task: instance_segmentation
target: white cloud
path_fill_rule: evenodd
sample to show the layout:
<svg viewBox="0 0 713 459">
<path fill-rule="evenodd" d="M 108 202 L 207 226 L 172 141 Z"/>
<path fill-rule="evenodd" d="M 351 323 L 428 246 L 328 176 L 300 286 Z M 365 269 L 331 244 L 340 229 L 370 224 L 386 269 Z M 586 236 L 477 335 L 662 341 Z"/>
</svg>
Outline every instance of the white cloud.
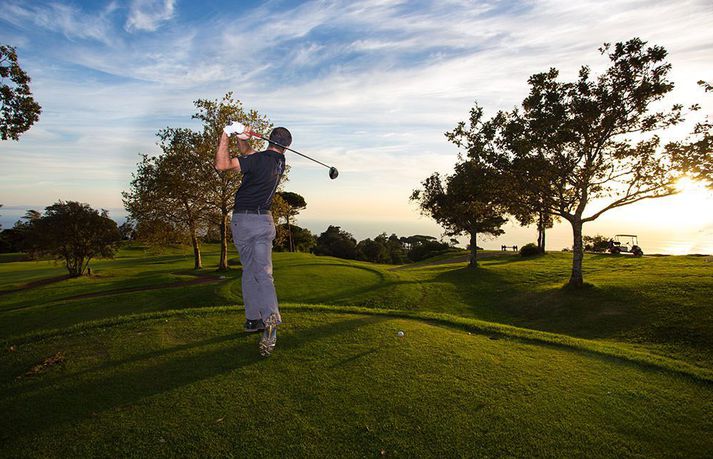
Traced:
<svg viewBox="0 0 713 459">
<path fill-rule="evenodd" d="M 28 4 L 28 2 L 19 2 L 10 0 L 4 3 L 0 11 L 0 19 L 26 30 L 30 27 L 39 27 L 46 30 L 60 33 L 70 39 L 89 39 L 108 44 L 114 40 L 111 33 L 112 29 L 109 16 L 118 8 L 114 2 L 109 3 L 104 9 L 97 14 L 86 14 L 75 6 L 58 3 L 51 3 L 46 5 L 38 4 Z"/>
<path fill-rule="evenodd" d="M 52 172 L 48 194 L 59 192 L 89 175 L 103 178 L 102 193 L 87 185 L 87 198 L 111 196 L 107 187 L 114 186 L 111 202 L 95 202 L 97 206 L 120 207 L 119 192 L 127 186 L 138 152 L 154 152 L 154 132 L 163 127 L 192 125 L 193 99 L 218 98 L 231 89 L 247 108 L 254 108 L 294 131 L 295 148 L 339 168 L 340 178 L 331 183 L 322 168 L 295 156 L 288 158 L 294 167 L 288 186 L 312 199 L 309 213 L 315 218 L 337 205 L 323 197 L 325 186 L 330 186 L 342 213 L 368 214 L 368 203 L 378 203 L 379 215 L 390 212 L 409 219 L 408 193 L 433 171 L 447 172 L 456 159 L 456 150 L 442 135 L 466 116 L 475 99 L 490 113 L 509 108 L 521 101 L 527 90 L 526 77 L 555 65 L 565 78 L 574 78 L 579 65 L 590 64 L 595 71 L 607 64 L 595 49 L 604 41 L 615 42 L 636 36 L 668 48 L 677 87 L 671 99 L 711 106 L 694 83 L 713 71 L 709 50 L 713 47 L 713 10 L 706 1 L 584 1 L 546 0 L 515 2 L 436 1 L 416 10 L 411 2 L 367 2 L 304 2 L 291 9 L 275 8 L 275 2 L 261 2 L 255 9 L 230 11 L 198 22 L 170 21 L 181 9 L 171 1 L 135 1 L 129 4 L 128 19 L 118 18 L 116 2 L 93 16 L 67 5 L 32 6 L 9 0 L 3 7 L 0 18 L 20 28 L 26 43 L 32 44 L 32 25 L 60 32 L 72 40 L 52 44 L 45 59 L 28 60 L 34 87 L 44 109 L 40 122 L 5 154 L 0 167 L 19 179 L 31 181 L 33 170 L 27 161 L 12 160 L 30 149 L 41 156 L 31 156 L 33 162 L 50 161 Z M 54 67 L 64 65 L 78 66 L 121 77 L 108 80 L 93 76 L 77 80 L 53 73 Z M 75 42 L 76 37 L 113 44 L 109 48 Z M 0 193 L 11 193 L 13 188 L 6 184 Z M 93 166 L 73 167 L 84 160 Z M 112 28 L 109 18 L 121 22 Z M 125 32 L 154 31 L 150 34 Z"/>
<path fill-rule="evenodd" d="M 125 29 L 130 32 L 137 31 L 146 31 L 153 32 L 157 30 L 162 23 L 171 20 L 174 15 L 175 0 L 132 0 L 129 10 L 128 18 L 125 25 Z"/>
</svg>

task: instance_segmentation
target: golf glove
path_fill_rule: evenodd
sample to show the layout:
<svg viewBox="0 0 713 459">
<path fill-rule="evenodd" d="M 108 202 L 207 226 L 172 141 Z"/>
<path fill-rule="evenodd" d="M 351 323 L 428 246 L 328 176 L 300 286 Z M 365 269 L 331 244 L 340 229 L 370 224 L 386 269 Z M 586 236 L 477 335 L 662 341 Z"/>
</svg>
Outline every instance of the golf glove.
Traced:
<svg viewBox="0 0 713 459">
<path fill-rule="evenodd" d="M 245 127 L 242 123 L 234 122 L 224 128 L 223 131 L 228 135 L 230 135 L 234 133 L 241 134 L 245 131 Z"/>
</svg>

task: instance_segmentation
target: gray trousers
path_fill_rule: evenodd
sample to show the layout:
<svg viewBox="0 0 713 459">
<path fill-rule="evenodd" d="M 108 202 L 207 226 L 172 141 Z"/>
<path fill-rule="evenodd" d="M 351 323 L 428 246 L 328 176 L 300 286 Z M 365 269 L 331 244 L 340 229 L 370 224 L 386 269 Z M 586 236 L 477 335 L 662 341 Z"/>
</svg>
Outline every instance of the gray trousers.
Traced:
<svg viewBox="0 0 713 459">
<path fill-rule="evenodd" d="M 272 216 L 268 214 L 248 214 L 234 213 L 231 222 L 231 226 L 234 243 L 239 253 L 242 266 L 242 292 L 246 318 L 249 320 L 266 319 L 273 313 L 277 313 L 278 323 L 281 321 L 272 273 L 272 245 L 276 232 Z"/>
</svg>

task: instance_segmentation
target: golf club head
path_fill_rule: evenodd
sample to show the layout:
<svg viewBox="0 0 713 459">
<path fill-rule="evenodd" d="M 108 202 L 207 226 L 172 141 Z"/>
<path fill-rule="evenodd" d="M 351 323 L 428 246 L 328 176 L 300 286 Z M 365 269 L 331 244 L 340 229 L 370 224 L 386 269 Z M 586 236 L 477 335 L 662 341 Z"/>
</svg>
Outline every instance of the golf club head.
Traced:
<svg viewBox="0 0 713 459">
<path fill-rule="evenodd" d="M 338 176 L 338 170 L 334 167 L 330 167 L 329 170 L 329 175 L 330 179 L 336 179 Z"/>
</svg>

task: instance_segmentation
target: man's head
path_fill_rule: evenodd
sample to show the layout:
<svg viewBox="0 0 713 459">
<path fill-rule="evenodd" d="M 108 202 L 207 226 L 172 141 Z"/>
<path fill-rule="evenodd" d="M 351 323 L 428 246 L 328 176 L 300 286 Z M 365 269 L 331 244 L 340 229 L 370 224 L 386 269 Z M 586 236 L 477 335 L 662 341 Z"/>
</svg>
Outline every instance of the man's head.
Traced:
<svg viewBox="0 0 713 459">
<path fill-rule="evenodd" d="M 273 129 L 269 137 L 269 147 L 277 150 L 284 153 L 284 150 L 281 146 L 287 147 L 291 145 L 292 139 L 291 132 L 290 134 L 289 130 L 283 127 L 278 127 Z"/>
</svg>

